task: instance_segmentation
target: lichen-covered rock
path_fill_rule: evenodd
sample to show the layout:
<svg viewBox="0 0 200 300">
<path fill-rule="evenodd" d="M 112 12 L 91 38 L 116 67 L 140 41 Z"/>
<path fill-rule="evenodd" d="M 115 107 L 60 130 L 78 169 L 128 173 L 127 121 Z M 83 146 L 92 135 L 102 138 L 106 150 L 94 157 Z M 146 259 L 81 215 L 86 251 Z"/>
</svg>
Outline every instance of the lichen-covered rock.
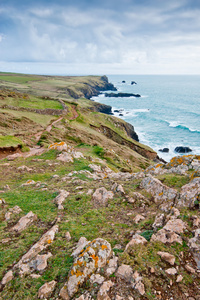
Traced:
<svg viewBox="0 0 200 300">
<path fill-rule="evenodd" d="M 41 286 L 38 292 L 38 298 L 41 299 L 46 299 L 50 297 L 52 293 L 55 288 L 56 284 L 56 281 L 53 280 L 53 281 L 45 283 L 45 284 Z"/>
<path fill-rule="evenodd" d="M 150 175 L 149 175 L 143 179 L 140 185 L 140 187 L 145 189 L 148 192 L 154 197 L 155 202 L 160 202 L 166 201 L 169 207 L 172 205 L 174 201 L 177 196 L 177 191 L 174 189 L 170 188 L 163 184 L 158 179 L 154 178 Z"/>
<path fill-rule="evenodd" d="M 175 256 L 167 252 L 162 252 L 160 251 L 156 253 L 160 256 L 161 256 L 162 259 L 167 262 L 171 264 L 172 265 L 174 265 L 175 261 Z"/>
<path fill-rule="evenodd" d="M 180 207 L 187 207 L 192 208 L 196 205 L 195 204 L 199 202 L 200 198 L 200 177 L 196 177 L 198 178 L 195 178 L 189 183 L 183 186 L 182 187 L 181 189 L 179 198 L 177 202 L 177 206 Z"/>
<path fill-rule="evenodd" d="M 25 186 L 35 185 L 37 183 L 33 180 L 28 180 L 23 184 L 21 185 L 22 187 Z"/>
<path fill-rule="evenodd" d="M 50 145 L 49 144 L 48 150 L 54 149 L 60 151 L 66 150 L 67 152 L 70 148 L 71 151 L 71 146 L 68 145 L 64 142 L 56 142 L 54 143 Z"/>
<path fill-rule="evenodd" d="M 137 234 L 133 235 L 133 236 L 131 240 L 126 246 L 125 251 L 128 252 L 130 248 L 134 247 L 136 245 L 141 244 L 143 245 L 147 243 L 147 240 L 142 236 L 138 234 Z"/>
<path fill-rule="evenodd" d="M 90 283 L 95 284 L 93 283 L 102 284 L 105 280 L 105 278 L 99 274 L 92 274 L 90 278 Z"/>
<path fill-rule="evenodd" d="M 45 249 L 53 242 L 55 235 L 58 230 L 58 225 L 54 225 L 51 229 L 44 234 L 37 243 L 34 244 L 26 254 L 24 254 L 18 263 L 14 265 L 14 269 L 18 269 L 21 276 L 25 275 L 23 274 L 31 273 L 34 269 L 33 267 L 36 262 L 35 261 L 41 257 L 37 257 L 38 254 Z"/>
<path fill-rule="evenodd" d="M 47 267 L 47 263 L 48 257 L 49 259 L 52 255 L 49 251 L 47 254 L 39 255 L 39 254 L 33 259 L 28 263 L 27 262 L 27 267 L 31 269 L 32 272 L 32 270 L 37 271 L 42 271 Z"/>
<path fill-rule="evenodd" d="M 63 205 L 62 204 L 69 195 L 70 193 L 64 190 L 60 190 L 60 192 L 58 196 L 53 200 L 55 204 L 56 203 L 58 207 L 58 209 L 64 209 Z"/>
<path fill-rule="evenodd" d="M 112 250 L 110 244 L 105 240 L 99 238 L 91 242 L 88 242 L 75 259 L 71 270 L 69 274 L 69 277 L 67 282 L 61 290 L 60 295 L 62 296 L 64 290 L 68 289 L 67 290 L 68 295 L 71 297 L 77 292 L 79 287 L 84 283 L 86 279 L 96 272 L 98 268 L 106 267 L 107 262 L 112 255 Z"/>
<path fill-rule="evenodd" d="M 93 202 L 95 207 L 102 207 L 100 206 L 104 207 L 107 206 L 108 201 L 109 199 L 113 199 L 114 194 L 113 193 L 112 191 L 108 191 L 103 187 L 97 189 L 96 190 L 93 195 L 92 198 L 92 202 Z"/>
<path fill-rule="evenodd" d="M 30 212 L 21 218 L 20 219 L 15 226 L 14 226 L 9 230 L 17 232 L 21 232 L 27 228 L 34 223 L 37 219 L 37 215 L 35 215 L 31 210 Z"/>
</svg>

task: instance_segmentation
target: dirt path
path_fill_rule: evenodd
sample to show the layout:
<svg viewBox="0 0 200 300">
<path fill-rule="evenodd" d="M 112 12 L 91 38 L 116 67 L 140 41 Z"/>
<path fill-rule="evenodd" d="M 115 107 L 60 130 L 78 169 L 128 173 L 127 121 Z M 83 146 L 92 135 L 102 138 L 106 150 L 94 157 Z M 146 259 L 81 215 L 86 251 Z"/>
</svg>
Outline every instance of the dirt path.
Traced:
<svg viewBox="0 0 200 300">
<path fill-rule="evenodd" d="M 41 136 L 44 131 L 50 132 L 52 128 L 52 126 L 53 126 L 61 120 L 64 118 L 62 117 L 59 118 L 47 126 L 45 130 L 41 131 L 36 134 L 35 135 L 36 141 L 38 142 Z"/>
<path fill-rule="evenodd" d="M 18 150 L 17 148 L 12 154 L 10 150 L 6 151 L 4 150 L 1 154 L 1 150 L 0 153 L 0 160 L 4 158 L 6 158 L 9 160 L 13 160 L 18 157 L 21 157 L 26 158 L 31 156 L 38 155 L 42 154 L 46 149 L 42 147 L 42 149 L 40 146 L 36 146 L 32 148 L 31 147 L 29 152 L 26 152 L 22 153 L 19 148 Z M 52 130 L 52 126 L 53 126 L 61 120 L 63 119 L 63 117 L 59 117 L 59 118 L 46 127 L 46 129 L 42 131 L 41 131 L 34 135 L 36 139 L 37 143 L 38 142 L 41 136 L 44 131 L 50 132 Z"/>
</svg>

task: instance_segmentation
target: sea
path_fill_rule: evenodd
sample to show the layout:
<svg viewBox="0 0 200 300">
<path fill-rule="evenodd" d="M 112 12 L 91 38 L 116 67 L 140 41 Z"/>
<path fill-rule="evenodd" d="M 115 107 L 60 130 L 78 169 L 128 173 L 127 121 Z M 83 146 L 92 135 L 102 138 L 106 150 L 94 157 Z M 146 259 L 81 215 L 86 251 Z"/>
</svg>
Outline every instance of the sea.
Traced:
<svg viewBox="0 0 200 300">
<path fill-rule="evenodd" d="M 132 124 L 139 137 L 139 141 L 144 144 L 149 146 L 157 152 L 160 157 L 168 162 L 172 157 L 181 155 L 173 150 L 178 146 L 190 147 L 193 151 L 188 154 L 196 154 L 200 155 L 200 75 L 113 75 L 109 75 L 108 79 L 117 88 L 117 92 L 125 92 L 129 93 L 140 94 L 141 98 L 131 97 L 124 98 L 105 97 L 104 92 L 97 97 L 93 97 L 93 100 L 105 104 L 112 106 L 112 111 L 114 115 Z M 169 153 L 160 152 L 158 149 L 169 148 Z M 136 84 L 130 85 L 133 80 Z M 117 110 L 120 112 L 113 112 Z"/>
</svg>

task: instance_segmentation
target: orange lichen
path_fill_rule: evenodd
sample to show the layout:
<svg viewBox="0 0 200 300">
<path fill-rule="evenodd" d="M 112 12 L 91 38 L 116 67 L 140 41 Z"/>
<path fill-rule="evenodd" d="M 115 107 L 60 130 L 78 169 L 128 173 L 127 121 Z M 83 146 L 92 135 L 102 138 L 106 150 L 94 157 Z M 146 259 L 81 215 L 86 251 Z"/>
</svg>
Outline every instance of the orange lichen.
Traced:
<svg viewBox="0 0 200 300">
<path fill-rule="evenodd" d="M 76 277 L 78 277 L 84 275 L 84 273 L 79 270 L 77 270 L 76 273 Z"/>
<path fill-rule="evenodd" d="M 163 194 L 163 192 L 159 193 L 159 196 L 162 196 Z"/>
<path fill-rule="evenodd" d="M 52 242 L 51 238 L 50 240 L 49 238 L 47 241 L 48 244 L 51 244 Z"/>
<path fill-rule="evenodd" d="M 95 263 L 95 266 L 97 269 L 98 265 L 98 260 L 99 260 L 98 256 L 94 256 L 96 255 L 94 254 L 90 256 L 94 259 Z"/>
<path fill-rule="evenodd" d="M 106 245 L 102 245 L 101 247 L 103 251 L 104 250 L 108 248 Z"/>
<path fill-rule="evenodd" d="M 72 276 L 76 274 L 75 273 L 74 270 L 71 270 L 71 274 Z"/>
</svg>

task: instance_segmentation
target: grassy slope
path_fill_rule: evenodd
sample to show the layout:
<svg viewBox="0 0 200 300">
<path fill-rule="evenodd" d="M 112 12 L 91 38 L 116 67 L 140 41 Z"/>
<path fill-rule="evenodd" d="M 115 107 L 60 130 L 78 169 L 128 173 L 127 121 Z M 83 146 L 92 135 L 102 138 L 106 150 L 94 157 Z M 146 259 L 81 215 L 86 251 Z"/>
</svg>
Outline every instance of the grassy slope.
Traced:
<svg viewBox="0 0 200 300">
<path fill-rule="evenodd" d="M 124 170 L 135 172 L 144 168 L 153 163 L 126 146 L 120 144 L 107 137 L 98 129 L 102 125 L 109 127 L 125 139 L 131 140 L 119 126 L 121 120 L 110 116 L 92 112 L 88 110 L 92 103 L 88 100 L 82 98 L 78 100 L 73 99 L 62 90 L 67 85 L 76 89 L 83 85 L 81 81 L 100 80 L 96 77 L 81 78 L 68 77 L 56 78 L 37 76 L 24 76 L 20 80 L 18 75 L 0 75 L 0 81 L 6 77 L 8 83 L 1 81 L 2 86 L 9 88 L 13 85 L 22 94 L 28 90 L 35 96 L 40 97 L 44 95 L 56 97 L 60 94 L 62 98 L 66 100 L 68 111 L 59 122 L 55 124 L 50 132 L 45 131 L 46 126 L 56 117 L 51 116 L 13 110 L 1 109 L 0 132 L 5 135 L 9 132 L 26 140 L 28 146 L 36 146 L 35 134 L 39 131 L 44 130 L 38 143 L 45 147 L 55 141 L 64 141 L 84 153 L 85 159 L 76 160 L 70 163 L 63 163 L 55 159 L 59 153 L 55 150 L 47 151 L 41 155 L 28 158 L 22 158 L 9 162 L 5 159 L 0 162 L 0 174 L 4 174 L 0 182 L 0 190 L 5 191 L 2 195 L 8 205 L 0 210 L 0 240 L 8 238 L 10 239 L 6 244 L 0 243 L 0 279 L 41 236 L 45 232 L 52 226 L 52 222 L 59 216 L 60 217 L 59 228 L 55 241 L 50 245 L 49 250 L 53 255 L 48 261 L 48 266 L 39 279 L 33 279 L 29 276 L 22 278 L 18 276 L 8 284 L 0 294 L 0 299 L 27 300 L 37 299 L 37 292 L 41 285 L 50 280 L 56 280 L 57 284 L 55 292 L 51 299 L 56 299 L 60 289 L 66 280 L 73 261 L 71 256 L 72 250 L 79 238 L 83 236 L 90 240 L 100 237 L 108 240 L 119 257 L 120 262 L 132 265 L 134 269 L 142 273 L 146 291 L 145 297 L 134 294 L 135 299 L 155 299 L 154 291 L 155 285 L 161 291 L 167 291 L 166 298 L 172 293 L 178 300 L 181 292 L 195 291 L 194 281 L 198 285 L 198 280 L 196 276 L 185 271 L 179 260 L 179 255 L 182 250 L 186 258 L 192 260 L 188 255 L 188 248 L 185 243 L 181 246 L 176 244 L 172 247 L 158 243 L 149 243 L 147 247 L 139 246 L 131 256 L 121 253 L 135 231 L 140 230 L 142 235 L 148 238 L 152 233 L 152 225 L 155 215 L 159 213 L 159 207 L 152 201 L 152 197 L 143 190 L 139 189 L 140 179 L 128 181 L 118 180 L 118 184 L 122 183 L 126 193 L 130 198 L 135 191 L 142 193 L 147 199 L 145 210 L 137 200 L 133 205 L 129 203 L 119 194 L 115 194 L 114 199 L 110 201 L 108 207 L 97 209 L 91 205 L 91 196 L 86 194 L 88 190 L 104 186 L 109 190 L 114 182 L 106 177 L 102 180 L 94 181 L 82 174 L 77 174 L 66 180 L 60 180 L 72 171 L 91 170 L 89 164 L 93 161 L 103 167 L 108 166 L 115 171 Z M 184 278 L 182 283 L 178 285 L 173 281 L 173 287 L 169 286 L 169 280 L 161 269 L 168 267 L 157 255 L 157 251 L 168 251 L 174 255 Z M 31 210 L 38 215 L 38 221 L 33 225 L 20 234 L 10 233 L 9 228 L 22 216 Z M 182 185 L 188 182 L 188 176 L 169 175 L 159 177 L 164 183 L 179 190 Z M 58 212 L 56 205 L 52 201 L 61 189 L 65 189 L 71 193 L 64 203 L 64 211 Z M 7 210 L 19 204 L 23 212 L 6 223 L 4 215 Z M 188 223 L 188 235 L 191 235 L 191 215 L 199 212 L 182 209 L 181 218 Z M 146 213 L 146 219 L 136 225 L 133 220 L 136 213 Z M 24 187 L 20 186 L 29 179 L 41 183 L 37 185 Z M 65 234 L 68 230 L 73 238 L 66 243 Z M 149 272 L 150 266 L 156 268 L 156 275 Z M 30 170 L 21 170 L 17 168 L 24 165 L 28 166 Z M 120 243 L 122 250 L 116 249 L 115 245 Z M 77 297 L 85 291 L 86 286 L 81 289 Z M 9 184 L 10 190 L 3 188 Z M 92 128 L 90 124 L 95 125 L 97 129 Z M 77 191 L 76 186 L 83 186 Z M 52 176 L 56 174 L 58 178 Z M 37 91 L 33 90 L 37 87 Z"/>
</svg>

